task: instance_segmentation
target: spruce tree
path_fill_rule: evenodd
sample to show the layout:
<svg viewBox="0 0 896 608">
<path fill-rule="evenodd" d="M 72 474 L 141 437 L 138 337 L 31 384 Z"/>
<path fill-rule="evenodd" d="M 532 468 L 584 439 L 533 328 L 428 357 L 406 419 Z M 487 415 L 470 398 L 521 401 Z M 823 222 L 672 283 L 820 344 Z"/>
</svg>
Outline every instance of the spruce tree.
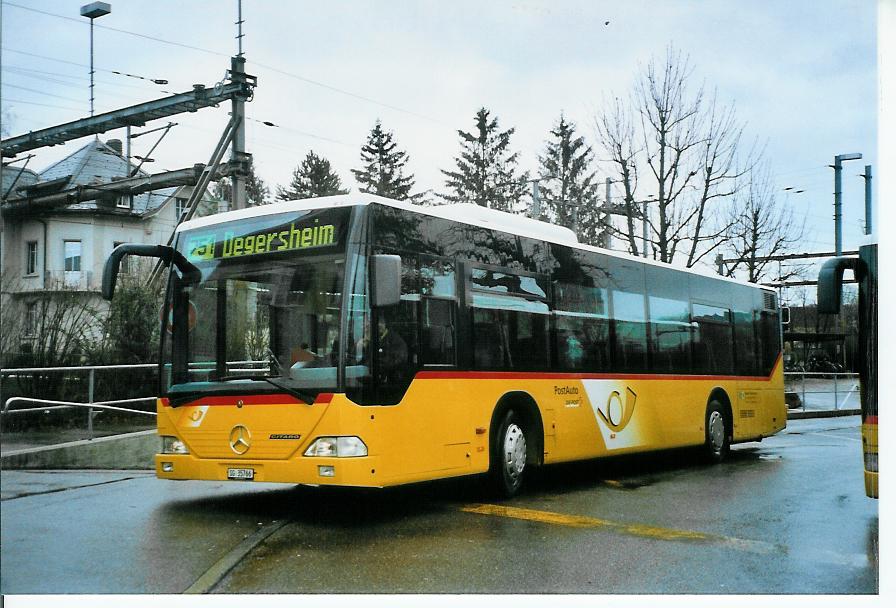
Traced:
<svg viewBox="0 0 896 608">
<path fill-rule="evenodd" d="M 440 196 L 448 202 L 473 202 L 479 205 L 504 211 L 518 211 L 521 206 L 520 202 L 527 192 L 528 173 L 517 173 L 518 153 L 510 153 L 508 149 L 511 136 L 516 129 L 511 128 L 503 132 L 499 131 L 497 118 L 490 118 L 490 112 L 484 107 L 477 112 L 475 129 L 469 133 L 459 130 L 461 153 L 454 159 L 458 168 L 454 171 L 441 171 L 448 178 L 445 183 L 450 192 Z"/>
<path fill-rule="evenodd" d="M 381 121 L 377 120 L 369 135 L 366 143 L 361 150 L 362 169 L 352 169 L 353 173 L 361 191 L 400 200 L 408 199 L 414 183 L 413 175 L 404 176 L 404 168 L 409 159 L 407 153 L 397 149 L 397 145 L 393 140 L 393 133 L 382 129 Z"/>
<path fill-rule="evenodd" d="M 309 151 L 305 158 L 293 172 L 291 182 L 286 186 L 277 186 L 277 199 L 282 200 L 292 200 L 334 195 L 347 194 L 350 190 L 342 188 L 341 178 L 332 170 L 330 162 L 326 159 L 317 155 L 313 151 Z"/>
<path fill-rule="evenodd" d="M 546 141 L 544 154 L 539 156 L 542 175 L 549 176 L 540 182 L 541 206 L 541 219 L 576 230 L 581 241 L 596 245 L 602 232 L 596 175 L 591 169 L 593 154 L 592 148 L 585 144 L 584 137 L 576 135 L 576 127 L 561 114 L 559 120 L 550 132 L 550 138 Z"/>
</svg>

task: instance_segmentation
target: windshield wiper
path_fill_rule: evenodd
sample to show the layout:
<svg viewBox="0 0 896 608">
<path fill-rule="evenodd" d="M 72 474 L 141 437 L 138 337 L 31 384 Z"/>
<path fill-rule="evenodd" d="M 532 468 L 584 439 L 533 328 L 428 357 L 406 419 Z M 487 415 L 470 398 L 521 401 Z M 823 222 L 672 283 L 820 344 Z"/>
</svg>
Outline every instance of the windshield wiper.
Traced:
<svg viewBox="0 0 896 608">
<path fill-rule="evenodd" d="M 289 386 L 275 380 L 279 376 L 259 376 L 245 374 L 247 375 L 226 375 L 214 380 L 223 382 L 235 380 L 248 380 L 265 381 L 277 388 L 278 388 L 299 399 L 309 405 L 313 404 L 316 397 L 312 394 Z"/>
</svg>

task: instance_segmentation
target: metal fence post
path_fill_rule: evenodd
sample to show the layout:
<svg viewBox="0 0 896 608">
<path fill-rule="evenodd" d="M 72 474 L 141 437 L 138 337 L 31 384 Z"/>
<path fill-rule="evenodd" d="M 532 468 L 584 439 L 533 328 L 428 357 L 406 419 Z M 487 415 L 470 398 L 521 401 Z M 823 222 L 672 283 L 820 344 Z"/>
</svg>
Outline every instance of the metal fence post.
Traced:
<svg viewBox="0 0 896 608">
<path fill-rule="evenodd" d="M 838 383 L 839 373 L 834 372 L 834 398 L 835 396 L 834 409 L 839 411 Z"/>
<path fill-rule="evenodd" d="M 88 403 L 94 403 L 95 368 L 91 368 L 89 374 L 88 397 Z M 92 441 L 93 435 L 93 408 L 88 406 L 88 439 Z"/>
<path fill-rule="evenodd" d="M 801 373 L 801 378 L 802 382 L 801 384 L 802 388 L 801 392 L 802 392 L 801 398 L 802 406 L 805 411 L 806 407 L 806 375 L 805 371 Z"/>
</svg>

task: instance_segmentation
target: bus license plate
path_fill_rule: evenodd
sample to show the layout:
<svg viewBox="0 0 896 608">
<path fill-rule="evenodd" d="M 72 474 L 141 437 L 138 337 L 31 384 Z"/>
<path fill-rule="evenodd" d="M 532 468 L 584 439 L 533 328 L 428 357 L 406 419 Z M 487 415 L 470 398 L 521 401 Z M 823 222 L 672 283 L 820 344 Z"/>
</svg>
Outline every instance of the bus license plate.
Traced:
<svg viewBox="0 0 896 608">
<path fill-rule="evenodd" d="M 228 468 L 227 473 L 228 479 L 239 480 L 250 480 L 254 479 L 254 469 L 248 468 Z"/>
</svg>

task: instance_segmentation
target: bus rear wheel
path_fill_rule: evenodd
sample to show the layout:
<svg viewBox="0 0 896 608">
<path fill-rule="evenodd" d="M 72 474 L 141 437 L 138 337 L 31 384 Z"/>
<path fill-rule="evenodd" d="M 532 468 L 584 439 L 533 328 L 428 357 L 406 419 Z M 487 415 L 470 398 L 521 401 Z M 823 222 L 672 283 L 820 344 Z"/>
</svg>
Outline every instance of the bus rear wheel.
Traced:
<svg viewBox="0 0 896 608">
<path fill-rule="evenodd" d="M 720 402 L 714 399 L 708 404 L 705 423 L 705 453 L 710 462 L 718 463 L 723 461 L 729 453 L 731 432 L 725 410 Z"/>
<path fill-rule="evenodd" d="M 522 486 L 526 471 L 527 445 L 526 433 L 519 417 L 514 411 L 510 410 L 502 418 L 494 437 L 492 448 L 491 464 L 489 473 L 493 487 L 501 497 L 509 498 L 517 494 Z"/>
</svg>

